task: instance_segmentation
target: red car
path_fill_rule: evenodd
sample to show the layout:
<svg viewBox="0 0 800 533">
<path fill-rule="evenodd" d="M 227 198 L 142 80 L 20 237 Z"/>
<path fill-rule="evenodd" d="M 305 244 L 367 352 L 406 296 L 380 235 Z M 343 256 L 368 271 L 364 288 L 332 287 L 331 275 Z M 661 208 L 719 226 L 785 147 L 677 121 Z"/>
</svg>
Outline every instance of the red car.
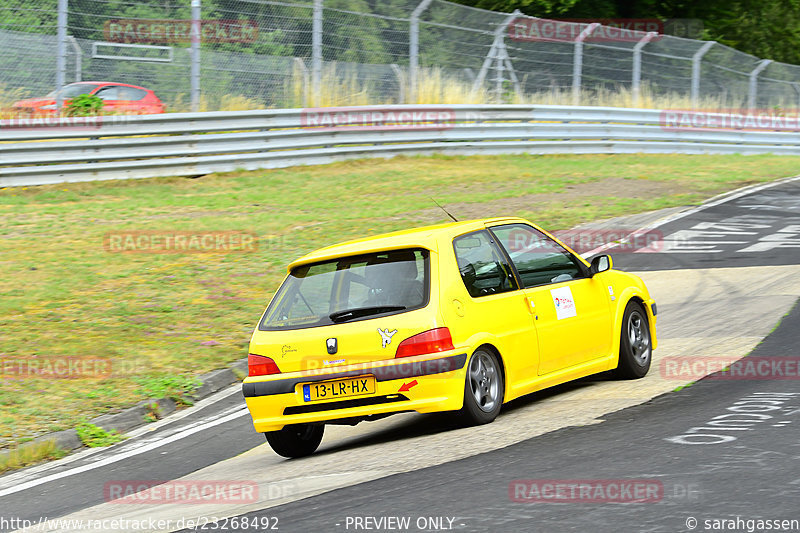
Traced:
<svg viewBox="0 0 800 533">
<path fill-rule="evenodd" d="M 64 105 L 68 104 L 70 99 L 82 94 L 96 95 L 104 101 L 103 111 L 118 114 L 157 114 L 165 112 L 165 106 L 152 90 L 129 84 L 99 81 L 87 81 L 69 84 L 62 88 L 61 94 Z M 55 113 L 57 90 L 44 97 L 27 99 L 18 101 L 13 104 L 14 110 L 31 115 L 45 115 Z"/>
</svg>

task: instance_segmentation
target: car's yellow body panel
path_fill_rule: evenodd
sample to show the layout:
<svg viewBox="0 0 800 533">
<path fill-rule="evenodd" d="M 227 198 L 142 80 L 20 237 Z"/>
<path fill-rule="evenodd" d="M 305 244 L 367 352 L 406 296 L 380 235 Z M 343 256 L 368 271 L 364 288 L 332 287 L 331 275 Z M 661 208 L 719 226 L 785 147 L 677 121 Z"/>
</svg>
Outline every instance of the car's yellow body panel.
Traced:
<svg viewBox="0 0 800 533">
<path fill-rule="evenodd" d="M 655 322 L 650 295 L 640 277 L 611 269 L 591 277 L 472 298 L 462 281 L 453 247 L 454 237 L 504 224 L 527 224 L 543 232 L 539 227 L 519 218 L 497 218 L 440 225 L 365 238 L 317 250 L 289 264 L 290 270 L 302 265 L 378 251 L 423 248 L 429 251 L 430 285 L 428 304 L 414 311 L 318 327 L 275 331 L 254 330 L 250 345 L 250 353 L 272 358 L 282 373 L 247 377 L 244 386 L 246 401 L 258 432 L 275 431 L 288 424 L 354 419 L 403 411 L 431 412 L 456 410 L 462 408 L 469 357 L 480 347 L 488 347 L 498 355 L 504 371 L 506 401 L 538 390 L 617 367 L 623 314 L 630 299 L 641 300 L 649 318 L 652 347 L 656 347 Z M 355 399 L 310 402 L 303 399 L 302 384 L 362 375 L 377 375 L 376 393 Z M 395 350 L 403 339 L 442 326 L 450 329 L 454 350 L 396 359 Z M 566 286 L 574 298 L 575 316 L 562 320 L 556 316 L 554 293 Z M 337 355 L 326 355 L 325 343 L 328 338 L 346 339 Z M 397 331 L 387 345 L 378 330 Z M 584 259 L 569 250 L 588 267 Z"/>
</svg>

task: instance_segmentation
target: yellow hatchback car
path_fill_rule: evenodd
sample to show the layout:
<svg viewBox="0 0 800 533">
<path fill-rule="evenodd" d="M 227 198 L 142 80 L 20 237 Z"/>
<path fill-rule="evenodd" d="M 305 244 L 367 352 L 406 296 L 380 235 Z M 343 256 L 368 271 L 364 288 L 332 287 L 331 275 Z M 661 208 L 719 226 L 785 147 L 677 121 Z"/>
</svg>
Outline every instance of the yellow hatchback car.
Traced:
<svg viewBox="0 0 800 533">
<path fill-rule="evenodd" d="M 289 264 L 289 274 L 271 301 L 252 336 L 248 360 L 249 372 L 242 389 L 257 432 L 263 432 L 275 452 L 288 458 L 312 454 L 321 442 L 325 424 L 352 424 L 405 411 L 430 412 L 457 411 L 471 424 L 492 422 L 504 403 L 531 392 L 612 369 L 620 378 L 641 378 L 649 371 L 652 351 L 656 346 L 656 306 L 640 277 L 612 269 L 611 257 L 600 254 L 589 263 L 538 226 L 520 218 L 496 218 L 426 227 L 366 238 L 320 249 Z"/>
</svg>

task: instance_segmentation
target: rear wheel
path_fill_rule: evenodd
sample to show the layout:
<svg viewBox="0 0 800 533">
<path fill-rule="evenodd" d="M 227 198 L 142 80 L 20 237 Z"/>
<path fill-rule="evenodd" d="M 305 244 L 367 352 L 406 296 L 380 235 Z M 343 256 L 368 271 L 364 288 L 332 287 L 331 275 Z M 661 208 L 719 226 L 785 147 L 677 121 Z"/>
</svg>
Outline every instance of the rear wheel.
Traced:
<svg viewBox="0 0 800 533">
<path fill-rule="evenodd" d="M 504 394 L 504 380 L 499 361 L 495 354 L 487 350 L 479 349 L 471 357 L 467 372 L 464 395 L 464 404 L 460 414 L 469 423 L 477 425 L 493 421 L 498 415 L 502 406 Z"/>
<path fill-rule="evenodd" d="M 615 373 L 617 377 L 625 379 L 637 379 L 645 376 L 650 368 L 651 362 L 652 348 L 650 340 L 650 330 L 647 315 L 641 304 L 635 301 L 631 301 L 627 305 L 623 318 L 620 343 L 619 362 Z"/>
<path fill-rule="evenodd" d="M 289 458 L 296 458 L 310 455 L 317 449 L 321 442 L 324 431 L 324 425 L 320 424 L 295 424 L 286 426 L 280 430 L 264 433 L 267 441 L 275 452 L 279 455 Z"/>
</svg>

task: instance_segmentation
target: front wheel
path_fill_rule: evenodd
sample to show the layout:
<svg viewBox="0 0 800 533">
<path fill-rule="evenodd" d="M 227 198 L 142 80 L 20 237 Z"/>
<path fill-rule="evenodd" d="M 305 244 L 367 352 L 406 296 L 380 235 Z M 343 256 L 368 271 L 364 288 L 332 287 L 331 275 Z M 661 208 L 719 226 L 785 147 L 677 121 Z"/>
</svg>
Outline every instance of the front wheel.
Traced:
<svg viewBox="0 0 800 533">
<path fill-rule="evenodd" d="M 286 426 L 280 430 L 268 432 L 264 433 L 267 441 L 275 452 L 279 455 L 289 458 L 295 458 L 304 457 L 312 454 L 320 446 L 324 431 L 324 425 L 320 424 L 294 424 Z"/>
<path fill-rule="evenodd" d="M 472 356 L 467 372 L 464 394 L 464 403 L 461 413 L 463 419 L 472 424 L 478 425 L 491 422 L 497 417 L 501 409 L 504 395 L 504 379 L 498 358 L 494 353 L 480 348 Z"/>
<path fill-rule="evenodd" d="M 635 301 L 631 301 L 627 305 L 623 318 L 620 343 L 619 362 L 615 373 L 617 377 L 625 379 L 637 379 L 645 376 L 649 370 L 651 364 L 652 348 L 650 340 L 650 330 L 647 315 L 641 304 Z"/>
</svg>

